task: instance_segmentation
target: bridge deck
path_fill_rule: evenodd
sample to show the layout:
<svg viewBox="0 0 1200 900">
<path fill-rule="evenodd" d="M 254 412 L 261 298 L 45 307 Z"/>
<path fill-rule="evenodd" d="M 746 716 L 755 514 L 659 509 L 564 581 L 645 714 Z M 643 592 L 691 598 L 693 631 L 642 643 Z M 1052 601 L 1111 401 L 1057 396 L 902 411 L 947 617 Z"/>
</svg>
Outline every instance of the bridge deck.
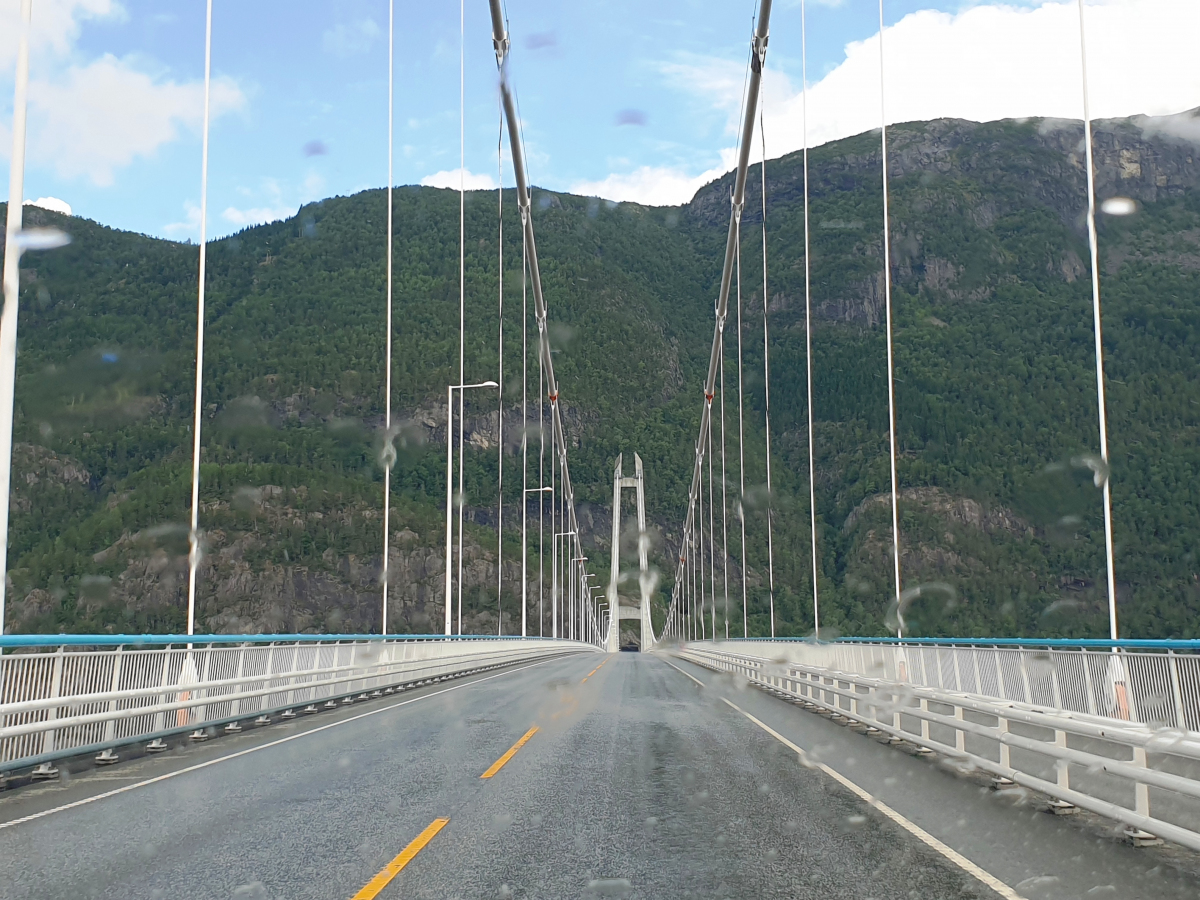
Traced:
<svg viewBox="0 0 1200 900">
<path fill-rule="evenodd" d="M 721 698 L 726 698 L 1027 898 L 1178 898 L 1200 896 L 1200 879 L 1174 867 L 1191 867 L 1192 855 L 1168 847 L 1138 850 L 1121 843 L 1106 823 L 1053 817 L 822 719 L 684 662 L 655 654 L 618 654 L 597 669 L 597 656 L 561 659 L 373 701 L 56 783 L 15 791 L 0 801 L 0 880 L 7 896 L 350 898 L 440 817 L 450 818 L 378 897 L 744 897 L 748 898 L 995 897 L 999 894 L 822 772 L 803 767 L 794 752 Z M 490 780 L 479 777 L 535 725 L 539 728 Z"/>
</svg>

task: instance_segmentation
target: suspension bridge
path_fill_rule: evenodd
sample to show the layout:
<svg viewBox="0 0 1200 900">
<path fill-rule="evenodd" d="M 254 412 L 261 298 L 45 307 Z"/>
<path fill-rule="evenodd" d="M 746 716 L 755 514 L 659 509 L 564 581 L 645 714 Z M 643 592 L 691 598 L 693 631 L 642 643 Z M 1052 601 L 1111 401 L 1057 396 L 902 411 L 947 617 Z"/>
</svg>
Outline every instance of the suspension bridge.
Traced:
<svg viewBox="0 0 1200 900">
<path fill-rule="evenodd" d="M 543 294 L 521 121 L 508 62 L 512 45 L 500 0 L 490 0 L 492 39 L 521 225 L 522 283 L 533 299 L 537 413 L 529 411 L 527 353 L 522 358 L 520 625 L 497 615 L 497 634 L 463 634 L 464 393 L 505 385 L 502 287 L 496 378 L 466 383 L 463 190 L 459 207 L 459 378 L 447 388 L 443 629 L 438 635 L 394 635 L 388 610 L 393 408 L 391 56 L 389 98 L 384 498 L 378 634 L 198 634 L 195 606 L 203 540 L 200 496 L 206 269 L 206 205 L 201 210 L 186 634 L 0 635 L 0 878 L 6 896 L 454 897 L 1196 897 L 1200 882 L 1200 642 L 1123 640 L 1118 631 L 1108 470 L 1102 472 L 1110 638 L 937 640 L 907 636 L 897 481 L 882 2 L 880 6 L 882 244 L 887 338 L 893 638 L 823 638 L 817 577 L 812 577 L 812 638 L 776 638 L 768 304 L 763 302 L 768 634 L 750 636 L 746 577 L 741 233 L 770 29 L 772 0 L 760 0 L 750 40 L 736 173 L 685 514 L 666 608 L 656 610 L 643 459 L 618 456 L 613 472 L 610 566 L 606 588 L 593 586 L 568 461 L 570 446 L 550 342 L 551 298 Z M 53 249 L 65 236 L 21 226 L 30 0 L 22 1 L 0 343 L 0 535 L 7 534 L 20 256 L 24 249 Z M 1089 243 L 1101 459 L 1108 459 L 1091 131 L 1083 73 Z M 726 325 L 735 336 L 737 424 L 726 435 Z M 622 561 L 624 490 L 635 492 L 636 568 Z M 207 185 L 212 1 L 207 4 L 202 184 Z M 807 137 L 804 153 L 806 347 L 811 351 Z M 808 441 L 812 568 L 818 570 L 814 454 Z M 635 621 L 638 653 L 621 653 L 622 620 Z M 763 222 L 768 207 L 765 140 L 760 167 Z M 729 497 L 730 443 L 738 454 L 736 496 Z M 807 366 L 808 434 L 812 434 L 812 365 Z M 537 484 L 531 479 L 530 435 L 537 441 Z M 729 531 L 737 527 L 741 560 L 732 560 Z M 763 227 L 763 298 L 769 251 Z"/>
</svg>

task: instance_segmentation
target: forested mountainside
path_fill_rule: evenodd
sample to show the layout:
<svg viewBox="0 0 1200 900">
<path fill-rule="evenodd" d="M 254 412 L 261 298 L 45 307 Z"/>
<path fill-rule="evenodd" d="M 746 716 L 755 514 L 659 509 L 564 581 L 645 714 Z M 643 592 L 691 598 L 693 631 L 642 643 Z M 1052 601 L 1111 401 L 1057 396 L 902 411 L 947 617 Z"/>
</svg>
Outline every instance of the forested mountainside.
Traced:
<svg viewBox="0 0 1200 900">
<path fill-rule="evenodd" d="M 929 584 L 904 612 L 912 634 L 1104 636 L 1107 630 L 1082 136 L 1080 122 L 938 120 L 888 130 L 902 561 L 906 588 Z M 293 219 L 247 230 L 209 245 L 199 631 L 366 630 L 377 624 L 382 516 L 385 192 L 378 190 L 304 206 Z M 71 246 L 23 258 L 8 628 L 27 631 L 178 631 L 185 615 L 197 249 L 31 208 L 26 220 L 69 230 Z M 651 208 L 534 190 L 535 226 L 589 565 L 606 579 L 612 466 L 619 451 L 644 458 L 660 581 L 657 616 L 670 592 L 700 407 L 733 178 L 725 176 L 679 208 Z M 1097 195 L 1135 198 L 1136 215 L 1099 218 L 1114 520 L 1122 634 L 1135 637 L 1200 636 L 1200 444 L 1200 199 L 1196 116 L 1100 122 L 1096 127 Z M 884 634 L 892 595 L 879 138 L 869 133 L 812 150 L 810 168 L 816 498 L 823 633 Z M 392 521 L 392 631 L 436 631 L 442 615 L 445 385 L 458 379 L 457 193 L 409 186 L 395 191 L 395 461 Z M 780 634 L 812 631 L 806 408 L 803 165 L 797 153 L 766 164 L 776 618 Z M 746 580 L 751 635 L 768 631 L 763 352 L 762 200 L 755 168 L 741 233 L 742 352 L 745 381 Z M 504 194 L 504 613 L 507 632 L 518 619 L 523 263 L 513 192 Z M 494 393 L 469 396 L 465 630 L 495 630 L 498 415 Z M 496 378 L 499 291 L 497 193 L 470 192 L 466 210 L 467 381 Z M 729 318 L 725 372 L 731 635 L 741 633 L 736 317 Z M 537 479 L 537 419 L 530 422 L 530 476 Z M 723 629 L 725 588 L 717 560 L 718 626 Z M 531 340 L 529 397 L 539 394 Z"/>
</svg>

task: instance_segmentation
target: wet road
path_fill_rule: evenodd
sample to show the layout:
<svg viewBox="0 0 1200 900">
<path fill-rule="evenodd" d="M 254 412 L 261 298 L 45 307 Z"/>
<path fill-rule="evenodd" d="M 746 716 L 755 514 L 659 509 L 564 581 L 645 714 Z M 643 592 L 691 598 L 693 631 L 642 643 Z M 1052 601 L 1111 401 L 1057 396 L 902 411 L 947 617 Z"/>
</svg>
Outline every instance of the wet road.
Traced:
<svg viewBox="0 0 1200 900">
<path fill-rule="evenodd" d="M 124 764 L 61 783 L 17 791 L 0 799 L 0 884 L 4 898 L 80 897 L 129 898 L 567 898 L 571 897 L 918 898 L 1200 897 L 1200 882 L 1176 870 L 1170 852 L 1136 850 L 1086 822 L 1057 820 L 1028 804 L 994 796 L 976 784 L 721 676 L 660 654 L 584 654 L 359 704 L 337 713 L 276 725 L 173 755 Z M 891 819 L 827 773 L 806 767 L 781 736 L 896 810 Z M 523 736 L 526 743 L 495 767 Z M 423 833 L 427 842 L 402 854 Z"/>
</svg>

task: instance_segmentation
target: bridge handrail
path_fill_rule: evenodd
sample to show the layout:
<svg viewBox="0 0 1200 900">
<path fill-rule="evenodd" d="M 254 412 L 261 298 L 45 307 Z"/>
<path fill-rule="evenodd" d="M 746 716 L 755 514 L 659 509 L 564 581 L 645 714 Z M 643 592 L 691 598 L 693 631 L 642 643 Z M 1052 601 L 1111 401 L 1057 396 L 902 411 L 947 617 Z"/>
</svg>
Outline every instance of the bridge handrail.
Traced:
<svg viewBox="0 0 1200 900">
<path fill-rule="evenodd" d="M 411 684 L 460 675 L 468 671 L 573 652 L 598 651 L 594 645 L 576 641 L 487 636 L 257 635 L 41 635 L 12 637 L 38 639 L 0 657 L 0 775 L 64 757 L 237 722 L 363 694 L 402 689 Z"/>
<path fill-rule="evenodd" d="M 912 743 L 1065 802 L 1123 822 L 1129 826 L 1200 851 L 1200 657 L 1176 653 L 1172 648 L 1155 654 L 1101 649 L 1022 647 L 916 645 L 895 641 L 877 646 L 780 640 L 729 641 L 682 644 L 681 655 L 709 668 L 735 672 L 774 691 L 881 734 Z M 966 687 L 987 688 L 979 679 L 968 685 L 962 676 L 965 658 L 978 676 L 980 660 L 995 666 L 1002 688 L 1006 669 L 1025 696 L 1008 697 Z M 1064 701 L 1064 676 L 1090 673 L 1099 678 L 1085 678 L 1093 708 L 1079 710 Z M 931 671 L 946 679 L 940 684 L 929 684 Z"/>
<path fill-rule="evenodd" d="M 1200 652 L 1200 639 L 1122 639 L 1118 640 L 1085 638 L 950 638 L 916 637 L 897 638 L 885 637 L 840 637 L 830 642 L 809 637 L 768 637 L 728 638 L 729 642 L 745 642 L 828 644 L 861 644 L 933 646 L 1060 648 L 1179 651 Z"/>
</svg>

